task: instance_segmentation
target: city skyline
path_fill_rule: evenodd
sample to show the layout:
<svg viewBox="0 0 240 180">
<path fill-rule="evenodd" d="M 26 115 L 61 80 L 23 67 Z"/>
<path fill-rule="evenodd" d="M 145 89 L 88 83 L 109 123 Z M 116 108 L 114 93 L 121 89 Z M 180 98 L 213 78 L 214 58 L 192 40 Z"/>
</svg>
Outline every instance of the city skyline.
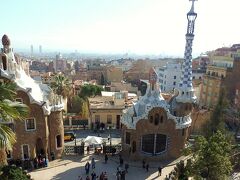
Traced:
<svg viewBox="0 0 240 180">
<path fill-rule="evenodd" d="M 124 53 L 164 55 L 170 55 L 183 57 L 185 42 L 185 34 L 187 21 L 186 14 L 192 5 L 188 0 L 184 0 L 175 2 L 152 0 L 147 1 L 141 0 L 126 0 L 118 1 L 102 0 L 101 3 L 97 0 L 83 1 L 72 0 L 67 3 L 63 1 L 32 1 L 25 0 L 20 2 L 4 2 L 6 7 L 12 7 L 10 13 L 7 8 L 3 8 L 2 13 L 7 15 L 1 21 L 1 34 L 7 34 L 13 42 L 14 49 L 21 49 L 30 50 L 30 46 L 33 45 L 36 51 L 40 44 L 43 48 L 43 52 L 50 51 L 59 51 L 72 52 L 76 50 L 83 53 Z M 240 26 L 236 23 L 240 14 L 238 8 L 240 4 L 237 0 L 221 1 L 213 0 L 209 1 L 205 0 L 200 0 L 195 3 L 195 8 L 198 13 L 193 54 L 198 54 L 224 46 L 229 46 L 235 43 L 240 43 L 240 37 L 237 32 L 240 32 Z"/>
</svg>

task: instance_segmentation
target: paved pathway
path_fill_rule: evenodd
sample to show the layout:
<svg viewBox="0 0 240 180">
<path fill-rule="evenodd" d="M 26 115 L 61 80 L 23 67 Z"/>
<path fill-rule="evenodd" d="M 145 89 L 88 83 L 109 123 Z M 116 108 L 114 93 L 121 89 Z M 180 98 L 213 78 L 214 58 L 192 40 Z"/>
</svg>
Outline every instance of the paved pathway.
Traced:
<svg viewBox="0 0 240 180">
<path fill-rule="evenodd" d="M 86 179 L 85 171 L 84 167 L 87 161 L 91 161 L 92 156 L 96 159 L 96 167 L 95 171 L 98 176 L 102 172 L 107 172 L 109 180 L 116 180 L 116 172 L 118 165 L 118 157 L 109 157 L 109 160 L 107 164 L 104 163 L 104 159 L 103 155 L 90 155 L 88 156 L 67 156 L 62 159 L 50 162 L 49 167 L 42 169 L 37 170 L 30 173 L 34 180 L 60 180 L 58 179 L 65 180 L 77 180 L 78 176 L 82 176 L 84 180 Z M 130 166 L 129 168 L 129 172 L 126 176 L 126 180 L 160 180 L 165 178 L 172 170 L 175 164 L 178 160 L 170 163 L 165 166 L 161 177 L 158 176 L 157 169 L 160 163 L 153 162 L 148 164 L 150 165 L 149 172 L 145 172 L 147 171 L 141 167 L 141 162 L 128 162 Z"/>
</svg>

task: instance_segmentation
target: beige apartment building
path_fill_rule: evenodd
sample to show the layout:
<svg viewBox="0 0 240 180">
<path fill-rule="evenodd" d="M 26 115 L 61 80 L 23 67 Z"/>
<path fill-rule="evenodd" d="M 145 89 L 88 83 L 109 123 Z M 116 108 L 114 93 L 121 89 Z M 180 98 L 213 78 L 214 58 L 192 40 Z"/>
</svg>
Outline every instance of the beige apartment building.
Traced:
<svg viewBox="0 0 240 180">
<path fill-rule="evenodd" d="M 220 67 L 212 65 L 210 65 L 207 67 L 207 71 L 205 75 L 204 74 L 203 82 L 200 95 L 200 103 L 202 106 L 211 107 L 209 108 L 213 107 L 217 104 L 219 96 L 221 92 L 221 90 L 224 86 L 224 81 L 229 71 L 229 68 L 225 67 Z"/>
<path fill-rule="evenodd" d="M 105 129 L 110 127 L 114 129 L 120 129 L 122 125 L 121 125 L 120 121 L 122 114 L 123 108 L 124 110 L 126 106 L 132 105 L 133 104 L 129 102 L 131 101 L 132 102 L 133 101 L 137 99 L 137 95 L 132 93 L 124 92 L 110 92 L 102 91 L 102 95 L 92 98 L 88 98 L 89 102 L 90 116 L 90 126 L 95 126 L 102 123 L 105 125 Z"/>
</svg>

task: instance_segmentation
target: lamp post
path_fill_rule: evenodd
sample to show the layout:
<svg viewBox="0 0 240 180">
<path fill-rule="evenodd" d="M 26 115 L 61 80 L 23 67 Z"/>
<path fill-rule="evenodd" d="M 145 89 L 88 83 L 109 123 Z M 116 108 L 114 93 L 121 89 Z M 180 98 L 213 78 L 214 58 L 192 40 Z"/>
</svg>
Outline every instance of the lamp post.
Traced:
<svg viewBox="0 0 240 180">
<path fill-rule="evenodd" d="M 76 137 L 76 133 L 74 133 L 75 139 L 75 148 L 77 146 Z"/>
<path fill-rule="evenodd" d="M 109 131 L 109 137 L 108 137 L 110 144 L 110 152 L 112 152 L 112 145 L 111 132 L 111 128 L 113 127 L 110 126 L 108 127 Z"/>
</svg>

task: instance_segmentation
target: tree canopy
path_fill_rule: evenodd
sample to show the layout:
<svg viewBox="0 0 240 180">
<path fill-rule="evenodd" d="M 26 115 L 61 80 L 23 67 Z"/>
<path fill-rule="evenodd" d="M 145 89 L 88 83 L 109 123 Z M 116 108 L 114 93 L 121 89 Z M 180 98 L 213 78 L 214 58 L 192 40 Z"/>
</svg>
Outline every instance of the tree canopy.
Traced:
<svg viewBox="0 0 240 180">
<path fill-rule="evenodd" d="M 194 177 L 199 180 L 202 176 L 203 177 L 209 180 L 221 180 L 227 178 L 230 174 L 232 170 L 232 165 L 230 160 L 231 154 L 230 156 L 231 150 L 231 145 L 228 139 L 225 134 L 224 134 L 220 131 L 218 131 L 215 133 L 210 137 L 208 139 L 202 136 L 197 137 L 196 140 L 194 147 L 193 158 L 193 169 L 192 167 Z"/>
<path fill-rule="evenodd" d="M 59 75 L 55 76 L 55 81 L 56 82 L 52 83 L 52 87 L 56 94 L 63 96 L 63 98 L 68 97 L 66 96 L 70 95 L 71 91 L 71 84 L 69 80 L 62 74 L 57 74 Z"/>
<path fill-rule="evenodd" d="M 88 97 L 93 97 L 97 95 L 101 95 L 101 91 L 103 91 L 103 88 L 99 86 L 90 84 L 89 84 L 82 86 L 81 89 L 79 96 L 85 99 Z"/>
</svg>

